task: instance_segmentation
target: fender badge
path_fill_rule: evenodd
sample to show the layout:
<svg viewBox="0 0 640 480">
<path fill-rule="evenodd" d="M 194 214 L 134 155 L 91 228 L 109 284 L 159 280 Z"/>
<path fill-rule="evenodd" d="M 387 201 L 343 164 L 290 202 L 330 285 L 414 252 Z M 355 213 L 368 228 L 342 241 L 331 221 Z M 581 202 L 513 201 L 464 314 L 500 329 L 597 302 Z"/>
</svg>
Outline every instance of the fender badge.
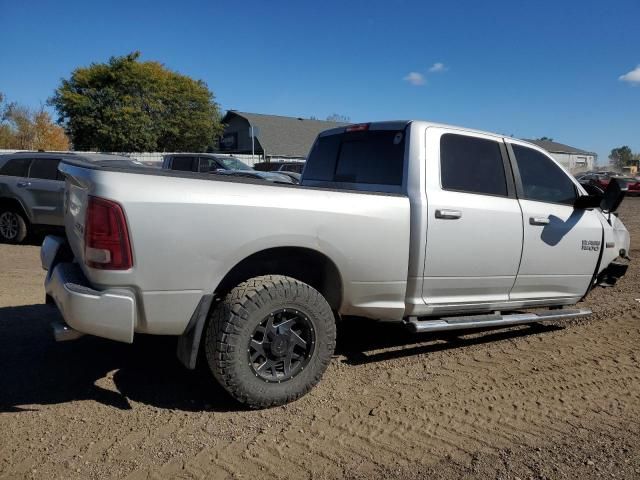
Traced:
<svg viewBox="0 0 640 480">
<path fill-rule="evenodd" d="M 582 250 L 593 251 L 599 251 L 601 242 L 597 240 L 582 240 L 581 247 Z"/>
<path fill-rule="evenodd" d="M 606 242 L 606 248 L 614 248 L 615 246 L 615 242 Z"/>
</svg>

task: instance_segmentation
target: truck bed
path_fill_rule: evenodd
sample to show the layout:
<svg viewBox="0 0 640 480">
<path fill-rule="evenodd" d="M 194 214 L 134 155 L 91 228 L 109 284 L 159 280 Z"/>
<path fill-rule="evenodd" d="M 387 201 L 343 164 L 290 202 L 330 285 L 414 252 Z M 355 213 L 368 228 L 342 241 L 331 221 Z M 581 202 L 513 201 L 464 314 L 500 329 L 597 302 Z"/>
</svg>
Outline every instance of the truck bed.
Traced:
<svg viewBox="0 0 640 480">
<path fill-rule="evenodd" d="M 275 184 L 251 179 L 151 169 L 130 170 L 114 167 L 93 165 L 80 161 L 66 161 L 59 167 L 66 177 L 66 230 L 72 250 L 84 274 L 96 289 L 129 289 L 137 300 L 137 319 L 134 331 L 161 334 L 181 334 L 203 295 L 215 292 L 222 279 L 235 265 L 250 256 L 273 248 L 302 248 L 312 250 L 328 257 L 337 267 L 342 285 L 340 313 L 401 320 L 404 314 L 409 242 L 409 199 L 401 195 Z M 124 210 L 133 252 L 134 268 L 124 271 L 110 271 L 88 268 L 84 262 L 84 218 L 89 194 L 119 202 Z"/>
</svg>

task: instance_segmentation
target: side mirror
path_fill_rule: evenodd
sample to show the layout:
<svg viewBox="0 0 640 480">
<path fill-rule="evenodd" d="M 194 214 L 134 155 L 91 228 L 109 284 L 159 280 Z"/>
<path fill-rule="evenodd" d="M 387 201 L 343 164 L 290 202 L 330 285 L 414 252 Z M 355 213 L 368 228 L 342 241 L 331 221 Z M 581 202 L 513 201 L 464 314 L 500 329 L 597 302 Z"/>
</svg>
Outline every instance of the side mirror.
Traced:
<svg viewBox="0 0 640 480">
<path fill-rule="evenodd" d="M 614 177 L 610 181 L 604 193 L 600 206 L 603 211 L 606 211 L 611 213 L 616 211 L 623 199 L 627 190 L 626 183 L 621 183 L 618 179 Z"/>
<path fill-rule="evenodd" d="M 603 196 L 599 195 L 594 195 L 590 194 L 588 195 L 582 195 L 577 197 L 574 203 L 574 208 L 579 209 L 589 209 L 596 208 L 600 206 L 603 200 Z"/>
</svg>

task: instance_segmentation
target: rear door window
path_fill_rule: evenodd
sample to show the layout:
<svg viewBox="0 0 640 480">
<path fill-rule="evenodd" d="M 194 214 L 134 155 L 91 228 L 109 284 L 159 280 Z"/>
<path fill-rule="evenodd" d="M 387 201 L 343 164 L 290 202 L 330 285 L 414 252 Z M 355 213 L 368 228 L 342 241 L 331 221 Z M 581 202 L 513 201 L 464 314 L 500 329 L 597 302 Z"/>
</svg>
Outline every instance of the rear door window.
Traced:
<svg viewBox="0 0 640 480">
<path fill-rule="evenodd" d="M 456 134 L 444 134 L 440 139 L 441 184 L 443 189 L 470 193 L 501 196 L 507 196 L 508 192 L 503 159 L 499 142 L 492 140 Z"/>
<path fill-rule="evenodd" d="M 323 136 L 319 137 L 314 145 L 306 163 L 305 180 L 324 182 L 369 185 L 371 190 L 389 191 L 385 187 L 399 187 L 390 190 L 399 190 L 403 182 L 405 143 L 405 130 L 364 130 Z"/>
<path fill-rule="evenodd" d="M 512 143 L 513 149 L 522 184 L 522 194 L 525 199 L 543 202 L 565 204 L 572 205 L 575 201 L 577 194 L 575 185 L 565 172 L 554 162 L 548 157 L 539 151 Z"/>
<path fill-rule="evenodd" d="M 188 171 L 195 171 L 194 166 L 195 162 L 197 162 L 197 157 L 183 156 L 177 156 L 172 158 L 171 170 Z"/>
<path fill-rule="evenodd" d="M 15 158 L 7 161 L 0 169 L 0 175 L 4 175 L 18 177 L 27 177 L 29 166 L 31 159 L 25 158 Z"/>
<path fill-rule="evenodd" d="M 36 158 L 31 164 L 29 171 L 29 178 L 52 180 L 59 180 L 60 176 L 58 171 L 59 159 L 45 158 Z"/>
</svg>

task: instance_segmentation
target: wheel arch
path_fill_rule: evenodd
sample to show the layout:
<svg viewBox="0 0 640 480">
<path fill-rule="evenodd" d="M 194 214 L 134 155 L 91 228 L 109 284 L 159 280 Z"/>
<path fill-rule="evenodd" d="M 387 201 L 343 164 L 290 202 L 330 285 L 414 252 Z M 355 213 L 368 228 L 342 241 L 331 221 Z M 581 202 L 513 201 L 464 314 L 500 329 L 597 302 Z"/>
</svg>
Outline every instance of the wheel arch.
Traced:
<svg viewBox="0 0 640 480">
<path fill-rule="evenodd" d="M 212 309 L 223 298 L 235 287 L 241 283 L 252 278 L 265 275 L 285 275 L 310 285 L 322 295 L 334 312 L 339 311 L 343 298 L 343 281 L 338 267 L 328 256 L 314 249 L 303 247 L 273 247 L 256 252 L 239 261 L 227 272 L 213 292 L 203 296 L 183 333 L 179 338 L 177 349 L 177 356 L 183 365 L 190 369 L 195 369 L 200 348 L 203 330 Z"/>
<path fill-rule="evenodd" d="M 29 223 L 31 220 L 27 210 L 24 207 L 19 199 L 10 197 L 0 197 L 0 208 L 15 208 Z"/>
<path fill-rule="evenodd" d="M 214 294 L 217 298 L 221 298 L 237 285 L 251 278 L 264 275 L 284 275 L 308 284 L 321 293 L 334 311 L 338 311 L 342 303 L 343 297 L 343 281 L 339 270 L 335 263 L 325 254 L 313 249 L 305 247 L 289 247 L 268 248 L 252 254 L 235 264 L 226 274 L 215 289 Z"/>
</svg>

